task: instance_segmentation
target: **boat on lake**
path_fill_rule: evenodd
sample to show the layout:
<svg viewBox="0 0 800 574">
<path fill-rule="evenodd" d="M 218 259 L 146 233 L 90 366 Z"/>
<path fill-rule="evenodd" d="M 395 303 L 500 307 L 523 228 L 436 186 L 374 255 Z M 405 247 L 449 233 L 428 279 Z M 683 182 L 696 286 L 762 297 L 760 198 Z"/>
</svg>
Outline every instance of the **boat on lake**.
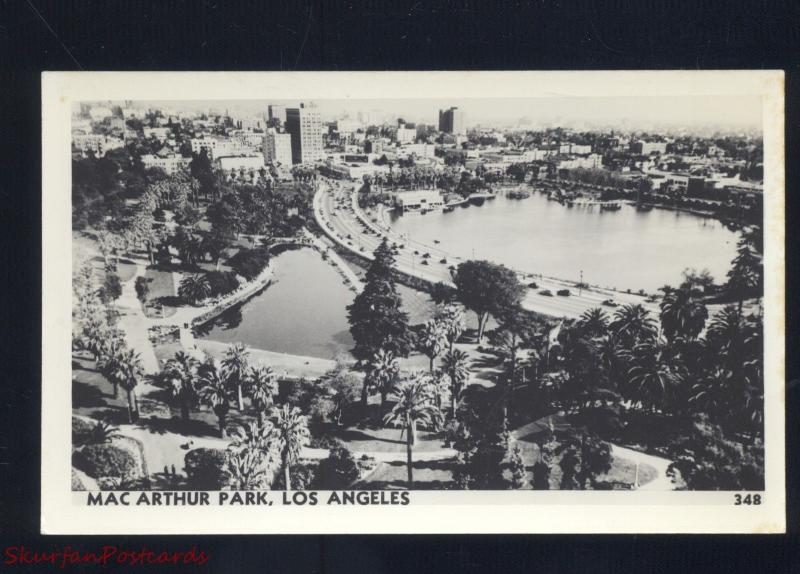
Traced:
<svg viewBox="0 0 800 574">
<path fill-rule="evenodd" d="M 617 211 L 621 209 L 621 204 L 617 202 L 611 202 L 609 203 L 604 203 L 601 205 L 601 209 L 607 211 Z"/>
</svg>

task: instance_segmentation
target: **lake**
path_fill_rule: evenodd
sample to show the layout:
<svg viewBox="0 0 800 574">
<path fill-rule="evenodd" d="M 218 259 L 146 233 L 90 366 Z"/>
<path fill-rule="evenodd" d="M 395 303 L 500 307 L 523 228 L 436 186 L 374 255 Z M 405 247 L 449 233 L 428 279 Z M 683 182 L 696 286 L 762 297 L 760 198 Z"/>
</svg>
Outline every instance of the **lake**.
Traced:
<svg viewBox="0 0 800 574">
<path fill-rule="evenodd" d="M 255 348 L 292 354 L 334 359 L 339 354 L 348 353 L 353 346 L 348 324 L 346 307 L 352 302 L 354 296 L 330 262 L 324 261 L 318 252 L 310 248 L 298 248 L 275 255 L 276 269 L 272 284 L 248 300 L 229 309 L 199 330 L 196 336 L 226 343 L 242 342 Z M 428 295 L 400 285 L 398 289 L 411 323 L 423 322 L 431 317 L 434 307 Z M 364 274 L 361 266 L 353 266 L 357 273 Z"/>
<path fill-rule="evenodd" d="M 350 304 L 354 296 L 334 267 L 311 248 L 301 248 L 286 251 L 275 256 L 276 270 L 271 284 L 248 300 L 229 309 L 205 327 L 201 336 L 220 342 L 241 342 L 253 347 L 277 352 L 326 358 L 331 358 L 352 348 L 353 342 L 348 329 L 346 306 Z"/>
<path fill-rule="evenodd" d="M 723 283 L 735 252 L 738 235 L 716 220 L 690 214 L 656 208 L 648 212 L 638 212 L 634 206 L 624 205 L 617 211 L 601 211 L 598 206 L 570 208 L 550 200 L 543 194 L 533 193 L 528 199 L 515 200 L 499 195 L 481 206 L 457 207 L 454 211 L 399 215 L 392 212 L 390 217 L 393 232 L 407 234 L 410 240 L 428 245 L 442 250 L 464 258 L 488 259 L 524 271 L 578 281 L 583 270 L 583 281 L 594 285 L 652 292 L 666 284 L 676 285 L 681 279 L 681 273 L 686 267 L 707 268 L 718 283 Z"/>
</svg>

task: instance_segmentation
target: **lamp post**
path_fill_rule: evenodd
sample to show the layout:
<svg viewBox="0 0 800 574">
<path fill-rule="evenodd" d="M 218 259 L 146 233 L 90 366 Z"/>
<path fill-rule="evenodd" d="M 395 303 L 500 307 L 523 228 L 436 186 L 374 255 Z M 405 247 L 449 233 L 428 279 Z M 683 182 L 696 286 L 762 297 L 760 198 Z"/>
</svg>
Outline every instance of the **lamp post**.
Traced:
<svg viewBox="0 0 800 574">
<path fill-rule="evenodd" d="M 583 279 L 583 272 L 584 271 L 580 270 L 580 274 L 579 291 L 579 297 L 582 293 Z"/>
</svg>

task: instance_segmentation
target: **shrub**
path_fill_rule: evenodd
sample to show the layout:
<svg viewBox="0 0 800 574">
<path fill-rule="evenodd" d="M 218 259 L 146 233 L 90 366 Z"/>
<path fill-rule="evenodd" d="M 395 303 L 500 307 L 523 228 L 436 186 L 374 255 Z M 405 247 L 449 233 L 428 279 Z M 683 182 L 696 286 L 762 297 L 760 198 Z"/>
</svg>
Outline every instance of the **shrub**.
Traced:
<svg viewBox="0 0 800 574">
<path fill-rule="evenodd" d="M 339 445 L 331 449 L 328 457 L 319 462 L 315 484 L 316 488 L 326 490 L 334 490 L 348 487 L 359 478 L 360 474 L 358 466 L 352 454 L 344 445 Z"/>
<path fill-rule="evenodd" d="M 229 475 L 226 469 L 226 451 L 222 449 L 204 448 L 190 450 L 185 456 L 184 461 L 188 487 L 193 490 L 220 490 L 227 486 L 229 479 Z"/>
<path fill-rule="evenodd" d="M 210 271 L 205 274 L 205 277 L 211 289 L 211 296 L 213 297 L 225 295 L 235 290 L 239 287 L 239 283 L 236 277 L 236 273 L 229 271 Z"/>
<path fill-rule="evenodd" d="M 90 436 L 95 426 L 93 423 L 82 418 L 74 416 L 72 418 L 72 441 L 74 446 L 79 446 L 85 444 Z"/>
<path fill-rule="evenodd" d="M 137 467 L 137 463 L 132 454 L 123 448 L 110 444 L 88 445 L 73 455 L 73 465 L 93 478 L 106 477 L 113 477 L 124 478 L 134 473 Z"/>
<path fill-rule="evenodd" d="M 237 274 L 248 280 L 252 280 L 269 264 L 270 256 L 268 248 L 263 246 L 252 249 L 243 248 L 226 262 Z"/>
<path fill-rule="evenodd" d="M 83 491 L 87 490 L 86 486 L 83 481 L 74 468 L 71 468 L 71 491 Z"/>
</svg>

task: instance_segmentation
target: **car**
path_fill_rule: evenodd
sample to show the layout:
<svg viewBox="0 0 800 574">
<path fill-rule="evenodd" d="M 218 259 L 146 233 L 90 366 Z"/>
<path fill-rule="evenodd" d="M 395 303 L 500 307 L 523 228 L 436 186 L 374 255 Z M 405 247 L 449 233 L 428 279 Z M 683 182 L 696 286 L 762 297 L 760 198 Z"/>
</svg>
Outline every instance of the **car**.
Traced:
<svg viewBox="0 0 800 574">
<path fill-rule="evenodd" d="M 424 253 L 422 257 L 424 258 L 422 259 L 426 259 L 430 258 L 430 254 L 428 253 Z"/>
<path fill-rule="evenodd" d="M 427 260 L 423 260 L 422 263 L 422 265 L 427 265 L 429 264 Z"/>
<path fill-rule="evenodd" d="M 532 289 L 536 289 L 538 288 L 538 284 L 536 282 L 532 282 L 528 284 L 528 287 Z"/>
<path fill-rule="evenodd" d="M 557 295 L 562 296 L 570 296 L 570 294 L 571 294 L 569 289 L 562 289 L 557 291 Z"/>
<path fill-rule="evenodd" d="M 549 290 L 546 289 L 539 292 L 540 295 L 551 297 L 553 296 L 552 292 Z"/>
<path fill-rule="evenodd" d="M 446 258 L 442 258 L 440 261 L 441 264 L 447 264 L 447 262 Z"/>
<path fill-rule="evenodd" d="M 608 307 L 616 307 L 619 305 L 612 299 L 607 299 L 601 302 L 601 304 Z"/>
</svg>

